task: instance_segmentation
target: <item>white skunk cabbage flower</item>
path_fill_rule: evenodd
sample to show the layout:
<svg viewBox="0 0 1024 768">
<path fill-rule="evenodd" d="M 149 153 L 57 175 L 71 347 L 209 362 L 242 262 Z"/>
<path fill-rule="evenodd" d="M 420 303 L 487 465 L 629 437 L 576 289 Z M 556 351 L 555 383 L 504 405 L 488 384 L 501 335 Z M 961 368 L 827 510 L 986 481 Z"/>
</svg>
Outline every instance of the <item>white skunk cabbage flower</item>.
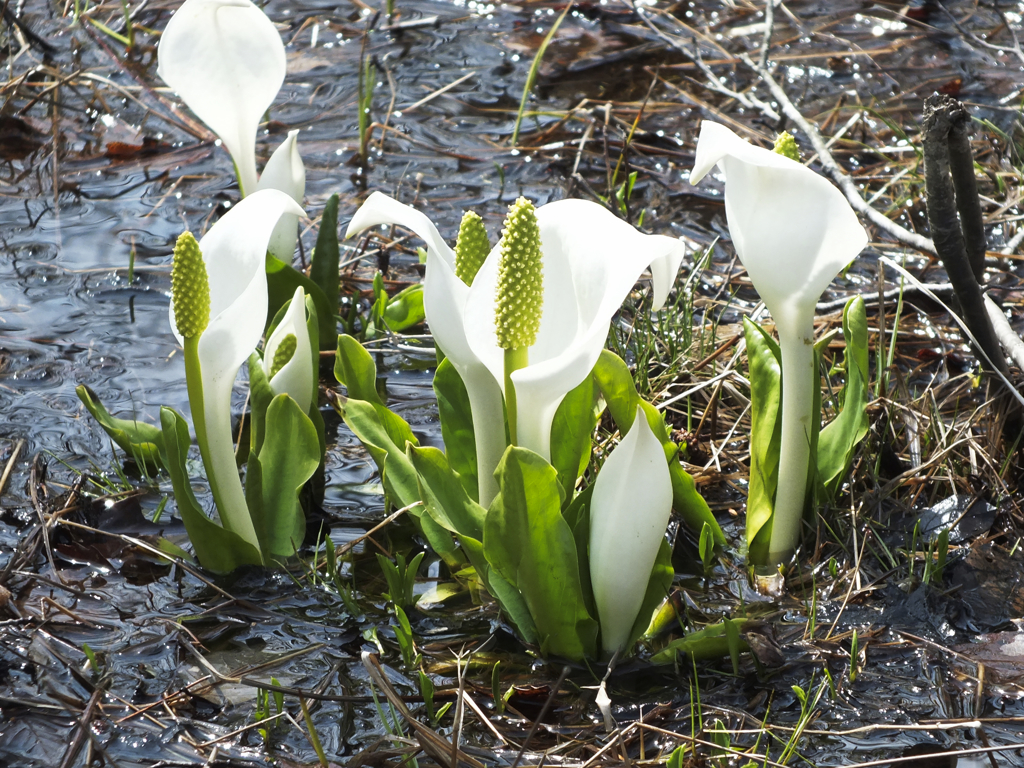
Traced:
<svg viewBox="0 0 1024 768">
<path fill-rule="evenodd" d="M 284 80 L 286 68 L 285 49 L 279 33 L 266 15 L 249 0 L 187 0 L 168 22 L 158 46 L 158 74 L 185 102 L 194 113 L 221 139 L 235 163 L 243 196 L 257 189 L 255 143 L 259 124 L 275 98 Z"/>
<path fill-rule="evenodd" d="M 314 373 L 310 363 L 312 352 L 307 323 L 304 289 L 300 286 L 296 290 L 284 316 L 267 341 L 262 363 L 271 388 L 275 395 L 288 394 L 295 400 L 303 413 L 307 413 L 312 403 L 312 394 L 314 390 Z"/>
<path fill-rule="evenodd" d="M 529 364 L 511 374 L 518 401 L 518 444 L 550 460 L 550 432 L 554 414 L 565 395 L 590 375 L 604 345 L 613 316 L 648 266 L 653 274 L 655 310 L 664 304 L 685 252 L 682 242 L 670 237 L 642 234 L 598 204 L 579 200 L 561 200 L 536 208 L 543 262 L 543 306 L 537 342 L 529 348 Z M 358 210 L 348 228 L 347 237 L 379 224 L 398 224 L 415 232 L 428 246 L 423 300 L 427 321 L 438 344 L 464 379 L 471 404 L 476 438 L 480 503 L 486 507 L 498 491 L 493 474 L 505 449 L 502 401 L 504 350 L 496 343 L 495 316 L 500 244 L 491 250 L 470 287 L 455 275 L 455 254 L 424 214 L 375 191 Z"/>
<path fill-rule="evenodd" d="M 663 446 L 652 432 L 642 409 L 638 408 L 632 427 L 608 458 L 597 477 L 591 503 L 589 552 L 590 574 L 598 616 L 603 650 L 608 655 L 624 650 L 647 590 L 653 568 L 670 518 L 672 502 L 672 484 Z"/>
<path fill-rule="evenodd" d="M 511 374 L 518 410 L 518 444 L 550 460 L 550 432 L 555 413 L 564 396 L 583 381 L 592 371 L 607 339 L 611 320 L 646 269 L 650 268 L 653 280 L 653 309 L 660 309 L 665 303 L 685 252 L 681 240 L 661 235 L 644 235 L 597 203 L 568 198 L 541 206 L 535 210 L 540 231 L 543 266 L 543 303 L 537 340 L 529 349 L 529 363 Z M 498 344 L 494 319 L 499 273 L 498 247 L 494 249 L 476 275 L 465 309 L 465 327 L 472 354 L 486 366 L 498 384 L 504 381 L 504 351 Z"/>
<path fill-rule="evenodd" d="M 829 181 L 798 162 L 772 151 L 752 146 L 723 125 L 706 120 L 702 122 L 691 183 L 697 183 L 717 164 L 726 177 L 725 206 L 732 243 L 752 282 L 775 321 L 781 348 L 783 381 L 781 455 L 769 550 L 773 562 L 782 563 L 798 544 L 809 467 L 811 419 L 821 416 L 811 412 L 817 378 L 814 368 L 813 339 L 815 306 L 826 287 L 867 245 L 867 235 L 843 194 Z"/>
<path fill-rule="evenodd" d="M 289 132 L 287 137 L 277 148 L 267 163 L 257 185 L 257 190 L 268 189 L 277 189 L 289 195 L 298 205 L 302 205 L 305 192 L 306 171 L 298 149 L 297 137 L 300 132 L 296 129 Z M 290 264 L 294 255 L 298 239 L 298 216 L 292 213 L 285 213 L 281 217 L 271 237 L 268 249 L 278 259 Z"/>
<path fill-rule="evenodd" d="M 268 308 L 268 291 L 265 270 L 265 254 L 271 233 L 283 213 L 303 215 L 304 211 L 286 194 L 278 190 L 262 190 L 243 199 L 214 224 L 198 243 L 208 276 L 209 296 L 209 321 L 198 340 L 197 350 L 201 373 L 204 435 L 197 435 L 208 447 L 203 457 L 207 473 L 216 489 L 215 498 L 224 527 L 237 533 L 259 550 L 259 544 L 249 514 L 235 460 L 231 418 L 231 393 L 239 368 L 255 349 L 263 334 Z M 184 346 L 185 341 L 175 320 L 173 300 L 170 307 L 171 326 L 178 341 Z M 311 385 L 306 395 L 308 401 Z"/>
</svg>

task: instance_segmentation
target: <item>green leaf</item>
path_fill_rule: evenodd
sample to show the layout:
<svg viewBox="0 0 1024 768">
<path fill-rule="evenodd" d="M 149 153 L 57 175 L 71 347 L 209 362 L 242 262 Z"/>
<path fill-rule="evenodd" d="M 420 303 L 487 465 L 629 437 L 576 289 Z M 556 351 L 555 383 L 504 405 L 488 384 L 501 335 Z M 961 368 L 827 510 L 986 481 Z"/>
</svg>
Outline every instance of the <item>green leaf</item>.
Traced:
<svg viewBox="0 0 1024 768">
<path fill-rule="evenodd" d="M 595 385 L 592 377 L 586 377 L 582 383 L 566 394 L 556 411 L 551 430 L 551 463 L 555 468 L 566 499 L 571 500 L 575 491 L 576 482 L 585 470 L 590 461 L 593 432 L 597 422 L 597 416 L 594 409 Z"/>
<path fill-rule="evenodd" d="M 339 300 L 339 267 L 340 255 L 339 250 L 338 219 L 339 196 L 336 192 L 327 200 L 321 217 L 317 240 L 310 262 L 310 278 L 320 289 L 322 293 L 336 311 Z"/>
<path fill-rule="evenodd" d="M 653 664 L 671 664 L 681 654 L 689 655 L 695 660 L 700 660 L 722 658 L 730 655 L 730 642 L 724 622 L 689 634 L 672 642 L 650 658 Z M 740 631 L 747 621 L 740 619 L 733 620 L 725 619 L 730 622 Z M 749 650 L 748 644 L 740 637 L 739 649 L 743 651 Z"/>
<path fill-rule="evenodd" d="M 453 471 L 441 450 L 431 447 L 419 447 L 408 445 L 407 455 L 418 476 L 419 497 L 423 500 L 429 515 L 446 530 L 480 540 L 483 536 L 483 526 L 487 511 L 468 496 L 459 478 Z"/>
<path fill-rule="evenodd" d="M 305 299 L 307 314 L 306 323 L 310 341 L 310 362 L 313 373 L 310 406 L 307 414 L 317 433 L 320 459 L 317 469 L 307 486 L 308 491 L 315 503 L 320 504 L 323 500 L 325 489 L 326 427 L 319 407 L 320 397 L 319 385 L 320 359 L 319 332 L 319 316 L 315 302 L 308 294 Z"/>
<path fill-rule="evenodd" d="M 249 492 L 252 485 L 259 489 L 259 505 L 250 504 L 250 511 L 257 534 L 268 560 L 290 558 L 302 543 L 305 532 L 305 516 L 299 501 L 299 492 L 315 472 L 320 463 L 319 440 L 314 424 L 289 395 L 282 394 L 273 398 L 266 412 L 266 438 L 257 456 L 251 453 L 247 473 L 247 499 L 256 498 L 256 491 Z"/>
<path fill-rule="evenodd" d="M 835 419 L 820 431 L 817 453 L 818 476 L 826 498 L 834 499 L 851 466 L 857 445 L 863 440 L 869 429 L 867 406 L 869 399 L 868 368 L 868 335 L 865 305 L 863 299 L 857 295 L 847 303 L 843 315 L 843 333 L 846 345 L 844 360 L 846 379 L 842 392 L 842 409 Z"/>
<path fill-rule="evenodd" d="M 630 428 L 640 401 L 633 379 L 625 362 L 609 350 L 603 350 L 593 371 L 593 377 L 606 403 L 612 418 L 624 435 Z"/>
<path fill-rule="evenodd" d="M 563 511 L 563 517 L 572 530 L 578 558 L 578 571 L 580 578 L 581 590 L 588 613 L 592 616 L 598 616 L 593 593 L 589 562 L 590 512 L 590 505 L 595 485 L 591 483 L 568 504 Z"/>
<path fill-rule="evenodd" d="M 394 332 L 401 332 L 425 321 L 425 313 L 423 299 L 423 288 L 422 283 L 416 283 L 407 287 L 390 298 L 383 313 L 383 318 L 389 329 Z"/>
<path fill-rule="evenodd" d="M 250 445 L 250 457 L 258 454 L 264 444 L 266 411 L 274 397 L 274 393 L 266 376 L 260 356 L 257 352 L 253 352 L 248 359 L 250 415 L 249 423 Z"/>
<path fill-rule="evenodd" d="M 114 418 L 107 410 L 92 390 L 85 385 L 79 385 L 76 389 L 76 393 L 87 410 L 116 444 L 131 458 L 151 469 L 161 467 L 161 451 L 162 433 L 159 427 L 139 421 Z"/>
<path fill-rule="evenodd" d="M 656 610 L 665 599 L 671 588 L 675 574 L 672 562 L 672 549 L 667 540 L 663 539 L 659 548 L 648 586 L 635 622 L 631 630 L 630 638 L 626 646 L 627 650 L 633 648 L 638 638 L 642 636 L 650 626 L 653 617 Z"/>
<path fill-rule="evenodd" d="M 268 253 L 266 257 L 266 270 L 268 285 L 268 321 L 276 317 L 281 307 L 293 297 L 296 288 L 301 285 L 316 304 L 319 329 L 319 341 L 322 349 L 332 349 L 337 329 L 336 323 L 337 297 L 333 307 L 321 288 L 309 278 L 289 265 Z"/>
<path fill-rule="evenodd" d="M 227 573 L 242 565 L 263 563 L 261 553 L 235 533 L 228 531 L 207 517 L 199 505 L 192 490 L 187 469 L 187 453 L 191 443 L 188 426 L 183 417 L 172 409 L 165 407 L 161 409 L 162 439 L 164 450 L 163 460 L 171 479 L 178 511 L 184 523 L 197 558 L 204 567 L 216 573 Z"/>
<path fill-rule="evenodd" d="M 525 600 L 519 590 L 513 586 L 495 569 L 487 562 L 482 542 L 470 537 L 460 536 L 459 541 L 470 562 L 490 593 L 500 605 L 502 610 L 512 622 L 525 642 L 534 645 L 539 644 L 539 637 L 537 629 Z"/>
<path fill-rule="evenodd" d="M 420 500 L 417 474 L 404 451 L 406 444 L 419 445 L 407 423 L 397 415 L 383 406 L 356 399 L 347 399 L 335 405 L 347 425 L 365 446 L 380 470 L 385 492 L 392 505 L 398 508 L 405 507 Z M 408 512 L 420 529 L 432 549 L 451 567 L 456 569 L 464 563 L 464 559 L 456 547 L 450 533 L 433 520 L 421 504 L 416 504 Z"/>
<path fill-rule="evenodd" d="M 597 623 L 586 610 L 580 580 L 577 553 L 572 531 L 560 512 L 562 496 L 555 469 L 541 457 L 529 450 L 512 446 L 506 452 L 496 472 L 501 490 L 489 509 L 484 526 L 484 551 L 488 561 L 505 579 L 521 593 L 537 628 L 542 656 L 554 655 L 576 660 L 595 655 Z"/>
<path fill-rule="evenodd" d="M 771 522 L 778 479 L 778 471 L 781 443 L 781 355 L 778 345 L 760 326 L 745 317 L 743 321 L 751 387 L 750 474 L 746 518 L 746 529 L 749 557 L 754 564 L 767 562 L 771 534 Z"/>
<path fill-rule="evenodd" d="M 377 374 L 375 364 L 371 356 L 361 344 L 352 335 L 338 335 L 334 372 L 337 381 L 346 387 L 349 398 L 364 400 L 383 407 L 384 403 L 380 397 L 376 387 Z"/>
<path fill-rule="evenodd" d="M 446 358 L 438 364 L 433 381 L 433 386 L 437 399 L 443 444 L 449 465 L 459 476 L 465 490 L 474 501 L 478 501 L 478 471 L 474 430 L 470 402 L 465 385 L 451 361 Z"/>
</svg>

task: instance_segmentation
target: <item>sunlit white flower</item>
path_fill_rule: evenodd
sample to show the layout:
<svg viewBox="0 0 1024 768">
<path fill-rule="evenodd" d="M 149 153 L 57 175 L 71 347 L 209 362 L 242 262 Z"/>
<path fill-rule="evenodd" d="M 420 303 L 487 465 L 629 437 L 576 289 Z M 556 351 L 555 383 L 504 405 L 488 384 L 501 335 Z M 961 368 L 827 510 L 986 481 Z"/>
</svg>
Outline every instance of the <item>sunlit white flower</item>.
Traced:
<svg viewBox="0 0 1024 768">
<path fill-rule="evenodd" d="M 782 354 L 783 388 L 781 453 L 769 557 L 777 563 L 785 559 L 798 543 L 809 466 L 811 430 L 813 387 L 817 387 L 813 351 L 813 323 L 816 302 L 832 280 L 867 245 L 867 235 L 845 197 L 832 183 L 801 164 L 772 151 L 752 146 L 723 125 L 705 120 L 702 124 L 691 181 L 696 184 L 717 164 L 726 177 L 725 204 L 731 238 L 737 253 L 776 324 Z"/>
<path fill-rule="evenodd" d="M 602 647 L 606 654 L 624 650 L 644 599 L 661 543 L 664 538 L 672 507 L 672 484 L 663 446 L 652 432 L 642 409 L 638 408 L 632 427 L 605 462 L 595 483 L 590 510 L 589 558 L 591 582 L 601 630 Z"/>
<path fill-rule="evenodd" d="M 314 390 L 314 374 L 311 363 L 312 350 L 308 331 L 304 290 L 300 285 L 297 289 L 284 316 L 266 342 L 263 359 L 263 367 L 275 395 L 288 394 L 295 400 L 303 413 L 308 412 L 312 401 L 312 394 Z M 289 337 L 294 337 L 295 341 L 294 349 L 289 360 L 274 374 L 273 369 L 275 358 L 282 342 Z"/>
<path fill-rule="evenodd" d="M 186 103 L 189 107 L 221 140 L 234 160 L 243 194 L 255 192 L 257 185 L 255 145 L 258 126 L 281 88 L 286 72 L 285 49 L 279 33 L 264 12 L 248 0 L 186 0 L 168 22 L 158 45 L 158 74 Z"/>
<path fill-rule="evenodd" d="M 529 348 L 529 364 L 511 374 L 518 401 L 518 443 L 550 459 L 550 432 L 554 414 L 565 395 L 589 376 L 604 345 L 612 318 L 642 273 L 650 266 L 653 278 L 655 309 L 663 306 L 685 252 L 680 240 L 664 236 L 644 235 L 600 205 L 580 200 L 564 200 L 537 207 L 543 261 L 544 301 L 537 343 Z M 470 288 L 455 275 L 455 255 L 425 215 L 382 194 L 373 193 L 359 210 L 348 227 L 348 236 L 379 224 L 399 224 L 412 230 L 426 242 L 428 254 L 424 282 L 424 304 L 427 320 L 435 339 L 463 378 L 471 402 L 476 439 L 480 503 L 486 506 L 498 490 L 492 474 L 505 448 L 502 396 L 505 352 L 498 346 L 495 333 L 495 301 L 498 273 L 498 248 L 492 249 Z"/>
<path fill-rule="evenodd" d="M 215 478 L 221 497 L 216 499 L 223 524 L 259 549 L 259 544 L 250 519 L 235 461 L 233 436 L 231 426 L 231 392 L 239 368 L 255 349 L 263 334 L 268 308 L 268 291 L 265 270 L 265 254 L 272 231 L 284 212 L 302 216 L 303 210 L 288 195 L 278 190 L 263 190 L 246 197 L 215 223 L 199 242 L 208 277 L 210 300 L 209 322 L 198 341 L 206 438 L 210 456 L 203 455 L 207 473 Z M 171 326 L 179 342 L 185 344 L 175 321 L 172 301 L 170 311 Z"/>
<path fill-rule="evenodd" d="M 259 179 L 257 189 L 277 189 L 289 195 L 298 205 L 302 205 L 305 191 L 306 177 L 305 167 L 299 153 L 297 137 L 300 130 L 292 130 L 271 156 Z M 294 255 L 298 239 L 298 216 L 292 213 L 285 213 L 281 217 L 271 237 L 268 249 L 278 259 L 290 263 Z"/>
</svg>

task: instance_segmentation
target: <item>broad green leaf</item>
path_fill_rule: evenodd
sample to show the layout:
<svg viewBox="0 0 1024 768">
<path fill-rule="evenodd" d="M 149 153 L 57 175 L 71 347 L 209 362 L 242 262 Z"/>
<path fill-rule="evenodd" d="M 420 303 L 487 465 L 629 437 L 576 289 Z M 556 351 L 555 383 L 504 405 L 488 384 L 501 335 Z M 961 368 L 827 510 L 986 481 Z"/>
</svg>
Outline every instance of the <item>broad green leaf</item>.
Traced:
<svg viewBox="0 0 1024 768">
<path fill-rule="evenodd" d="M 705 524 L 710 527 L 717 545 L 724 546 L 726 542 L 724 534 L 703 498 L 697 491 L 693 479 L 683 468 L 676 458 L 678 447 L 671 439 L 662 413 L 650 404 L 643 401 L 642 406 L 652 431 L 664 446 L 673 486 L 673 507 L 680 515 L 686 524 L 695 534 L 699 534 Z M 635 417 L 637 406 L 642 404 L 628 367 L 618 356 L 607 350 L 603 350 L 592 374 L 613 419 L 623 435 L 627 433 Z"/>
<path fill-rule="evenodd" d="M 650 658 L 653 664 L 669 664 L 676 660 L 679 655 L 684 654 L 690 656 L 695 660 L 700 660 L 722 658 L 730 655 L 730 643 L 724 621 L 685 636 L 672 642 Z M 724 620 L 731 623 L 740 631 L 746 623 L 744 619 Z M 740 637 L 739 648 L 743 651 L 749 650 L 748 644 Z"/>
<path fill-rule="evenodd" d="M 743 320 L 751 386 L 750 470 L 747 500 L 746 529 L 749 558 L 754 564 L 767 562 L 771 533 L 771 522 L 777 485 L 781 438 L 781 354 L 775 341 L 758 325 L 745 318 Z"/>
<path fill-rule="evenodd" d="M 312 499 L 318 504 L 322 502 L 325 490 L 326 428 L 319 406 L 320 399 L 319 384 L 320 359 L 319 332 L 319 317 L 315 302 L 312 297 L 307 295 L 305 300 L 307 313 L 307 330 L 310 340 L 310 352 L 312 369 L 314 373 L 312 383 L 312 391 L 308 416 L 316 429 L 320 452 L 319 464 L 307 487 L 312 495 Z"/>
<path fill-rule="evenodd" d="M 327 200 L 321 217 L 317 240 L 310 262 L 310 278 L 320 289 L 324 296 L 333 308 L 332 315 L 336 314 L 339 300 L 339 266 L 340 256 L 339 251 L 338 220 L 339 194 L 335 193 Z"/>
<path fill-rule="evenodd" d="M 206 516 L 199 505 L 192 490 L 187 468 L 187 454 L 191 442 L 188 426 L 183 417 L 172 409 L 165 407 L 161 409 L 162 439 L 164 449 L 163 460 L 171 479 L 178 511 L 184 523 L 197 558 L 203 567 L 217 573 L 227 573 L 242 565 L 263 563 L 261 553 L 235 533 L 230 532 Z"/>
<path fill-rule="evenodd" d="M 408 445 L 407 455 L 418 475 L 419 494 L 429 514 L 439 524 L 447 530 L 479 540 L 483 538 L 483 526 L 487 511 L 469 497 L 459 479 L 449 465 L 444 453 L 439 449 L 431 447 L 417 447 Z"/>
<path fill-rule="evenodd" d="M 842 392 L 842 410 L 831 423 L 822 429 L 819 438 L 817 454 L 818 476 L 823 488 L 826 498 L 834 498 L 849 470 L 857 446 L 866 435 L 869 428 L 867 405 L 869 400 L 868 377 L 868 338 L 866 312 L 863 299 L 857 295 L 847 303 L 843 315 L 843 334 L 847 345 L 844 356 L 845 382 Z"/>
<path fill-rule="evenodd" d="M 525 642 L 535 645 L 539 644 L 538 632 L 526 603 L 519 591 L 505 580 L 498 571 L 487 562 L 482 543 L 478 540 L 470 537 L 460 536 L 459 541 L 470 562 L 488 590 L 515 626 Z"/>
<path fill-rule="evenodd" d="M 389 302 L 389 298 L 384 286 L 382 273 L 378 271 L 374 277 L 372 288 L 375 299 L 367 318 L 363 332 L 364 339 L 368 341 L 377 338 L 383 323 L 384 314 Z"/>
<path fill-rule="evenodd" d="M 638 638 L 642 636 L 650 626 L 655 611 L 668 595 L 672 585 L 675 573 L 672 561 L 672 549 L 667 540 L 662 540 L 648 586 L 639 612 L 630 634 L 630 639 L 626 646 L 627 650 L 632 649 Z"/>
<path fill-rule="evenodd" d="M 537 628 L 542 656 L 554 655 L 576 660 L 595 655 L 597 624 L 586 610 L 580 582 L 578 559 L 572 531 L 560 512 L 562 496 L 555 469 L 541 457 L 529 450 L 512 446 L 506 452 L 497 470 L 500 491 L 488 512 L 484 528 L 484 551 L 488 560 L 509 583 L 521 592 Z"/>
<path fill-rule="evenodd" d="M 594 598 L 589 563 L 590 513 L 590 504 L 595 485 L 591 483 L 569 503 L 565 505 L 563 516 L 573 533 L 577 553 L 581 590 L 588 613 L 592 616 L 598 616 Z"/>
<path fill-rule="evenodd" d="M 338 335 L 334 371 L 337 381 L 346 387 L 349 398 L 364 400 L 383 407 L 385 405 L 376 388 L 376 366 L 371 356 L 359 342 L 350 335 Z"/>
<path fill-rule="evenodd" d="M 320 464 L 319 439 L 313 423 L 289 395 L 283 393 L 273 398 L 267 410 L 265 425 L 266 437 L 257 457 L 250 456 L 249 467 L 260 466 L 260 507 L 249 509 L 257 534 L 268 560 L 283 559 L 293 556 L 303 540 L 305 532 L 305 516 L 299 501 L 299 493 Z M 257 478 L 247 472 L 247 486 Z"/>
<path fill-rule="evenodd" d="M 253 352 L 248 359 L 250 416 L 249 423 L 250 445 L 250 456 L 257 455 L 262 448 L 265 436 L 265 424 L 266 412 L 274 397 L 274 393 L 266 376 L 259 353 Z"/>
<path fill-rule="evenodd" d="M 423 288 L 422 283 L 416 283 L 407 287 L 389 299 L 383 314 L 384 321 L 392 332 L 401 332 L 425 321 L 425 313 L 423 299 Z"/>
<path fill-rule="evenodd" d="M 556 412 L 551 429 L 551 462 L 558 474 L 558 478 L 567 500 L 571 500 L 575 491 L 576 482 L 589 463 L 591 455 L 592 439 L 597 420 L 594 409 L 595 385 L 592 377 L 586 377 L 582 383 L 565 395 Z"/>
<path fill-rule="evenodd" d="M 449 465 L 459 476 L 465 490 L 474 501 L 478 500 L 478 473 L 474 431 L 470 403 L 465 386 L 459 374 L 450 361 L 446 357 L 438 365 L 432 382 L 437 400 L 443 442 Z"/>
<path fill-rule="evenodd" d="M 266 270 L 268 285 L 268 322 L 276 317 L 281 307 L 293 297 L 296 288 L 301 285 L 316 304 L 319 327 L 319 340 L 324 349 L 332 349 L 337 329 L 336 323 L 337 297 L 333 307 L 319 286 L 309 278 L 289 265 L 268 253 L 266 257 Z"/>
<path fill-rule="evenodd" d="M 130 457 L 151 469 L 160 467 L 162 433 L 159 427 L 140 421 L 115 418 L 107 410 L 93 391 L 85 385 L 79 385 L 76 389 L 76 393 L 87 410 L 115 443 Z"/>
<path fill-rule="evenodd" d="M 335 405 L 347 425 L 367 449 L 379 469 L 387 498 L 397 508 L 405 507 L 420 500 L 417 475 L 404 450 L 407 443 L 418 444 L 407 423 L 398 416 L 383 406 L 356 399 L 347 399 Z M 413 518 L 431 547 L 448 565 L 457 568 L 465 562 L 449 533 L 426 514 L 423 505 L 417 504 L 409 510 L 409 516 Z"/>
<path fill-rule="evenodd" d="M 633 422 L 640 399 L 631 374 L 625 362 L 609 350 L 603 350 L 593 371 L 593 377 L 606 403 L 612 418 L 624 435 Z"/>
</svg>

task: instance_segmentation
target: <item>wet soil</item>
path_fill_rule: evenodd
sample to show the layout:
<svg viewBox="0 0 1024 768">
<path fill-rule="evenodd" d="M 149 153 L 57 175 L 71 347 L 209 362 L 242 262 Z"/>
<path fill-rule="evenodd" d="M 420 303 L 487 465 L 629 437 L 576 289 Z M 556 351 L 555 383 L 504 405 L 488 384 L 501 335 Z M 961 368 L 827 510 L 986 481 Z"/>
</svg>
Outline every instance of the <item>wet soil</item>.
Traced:
<svg viewBox="0 0 1024 768">
<path fill-rule="evenodd" d="M 401 662 L 375 551 L 414 551 L 412 532 L 400 523 L 355 546 L 342 572 L 360 607 L 352 612 L 320 571 L 246 571 L 218 580 L 147 550 L 160 535 L 185 543 L 172 503 L 153 521 L 170 488 L 166 479 L 119 475 L 120 459 L 75 398 L 74 386 L 88 383 L 115 414 L 154 420 L 161 404 L 188 412 L 181 357 L 167 320 L 170 244 L 185 226 L 201 232 L 239 197 L 228 156 L 155 77 L 155 37 L 176 2 L 132 3 L 135 43 L 131 49 L 59 4 L 29 0 L 15 10 L 39 43 L 8 23 L 1 31 L 6 72 L 0 139 L 0 464 L 11 463 L 0 506 L 0 766 L 316 765 L 299 704 L 300 690 L 328 759 L 343 765 L 405 765 L 419 750 L 406 722 L 375 701 L 359 653 L 380 652 L 387 678 L 420 721 L 430 721 L 414 671 Z M 562 667 L 539 662 L 516 640 L 493 607 L 464 595 L 409 615 L 440 705 L 462 688 L 472 701 L 457 727 L 449 710 L 436 729 L 449 740 L 457 729 L 466 763 L 519 764 L 659 762 L 690 737 L 748 749 L 772 759 L 828 766 L 890 759 L 919 744 L 958 749 L 1021 744 L 1023 663 L 1015 620 L 1024 616 L 1014 472 L 995 472 L 972 453 L 959 474 L 934 476 L 899 409 L 885 401 L 871 410 L 876 432 L 837 518 L 861 515 L 835 544 L 818 546 L 779 600 L 752 591 L 742 564 L 742 432 L 727 442 L 728 389 L 717 434 L 714 416 L 692 443 L 694 472 L 736 547 L 705 578 L 694 565 L 694 542 L 679 531 L 676 550 L 687 617 L 696 625 L 743 612 L 763 621 L 768 666 L 755 656 L 654 669 L 642 658 L 621 665 L 608 683 L 622 744 L 611 743 L 593 698 L 600 671 L 574 667 L 551 696 Z M 614 183 L 639 172 L 628 215 L 651 231 L 679 235 L 696 249 L 724 237 L 700 282 L 695 324 L 719 323 L 720 340 L 758 302 L 729 245 L 719 182 L 687 183 L 699 119 L 724 119 L 754 138 L 769 138 L 784 125 L 709 89 L 698 68 L 623 3 L 577 3 L 549 49 L 515 150 L 508 144 L 529 64 L 562 4 L 399 1 L 393 20 L 362 4 L 272 1 L 265 6 L 288 45 L 288 77 L 258 143 L 264 160 L 290 128 L 298 128 L 308 178 L 304 253 L 310 252 L 323 203 L 339 192 L 344 223 L 369 190 L 382 190 L 427 210 L 444 235 L 453 236 L 463 209 L 477 209 L 493 234 L 512 199 L 607 195 L 633 121 L 638 126 Z M 922 99 L 937 88 L 960 96 L 975 116 L 993 252 L 1017 231 L 1022 64 L 1005 23 L 1020 34 L 1020 3 L 1002 3 L 999 11 L 969 3 L 875 3 L 790 2 L 776 8 L 771 56 L 789 94 L 828 136 L 849 126 L 834 153 L 881 210 L 911 229 L 926 230 L 914 141 Z M 660 7 L 678 39 L 694 38 L 721 83 L 742 93 L 755 81 L 733 55 L 758 51 L 764 29 L 760 3 L 695 2 Z M 370 530 L 386 513 L 371 461 L 325 404 L 329 445 L 324 516 L 339 548 Z M 898 378 L 909 401 L 933 386 L 960 387 L 973 362 L 948 320 L 931 302 L 908 297 L 909 331 L 899 337 Z M 377 357 L 393 402 L 424 442 L 440 444 L 428 359 L 387 348 Z M 951 486 L 970 513 L 943 577 L 925 584 L 912 530 L 946 514 Z M 878 253 L 900 253 L 923 280 L 943 282 L 938 265 L 873 233 L 873 245 L 824 299 L 877 293 Z M 344 285 L 358 297 L 381 265 L 395 289 L 418 278 L 414 249 L 401 246 L 349 266 Z M 356 100 L 363 53 L 378 67 L 369 157 L 360 162 Z M 285 716 L 253 729 L 257 686 L 286 687 Z M 994 262 L 991 278 L 1008 310 L 1020 305 L 1016 261 Z M 746 760 L 702 744 L 686 760 L 739 765 Z M 499 660 L 499 691 L 518 685 L 503 714 L 492 697 L 492 671 Z M 94 8 L 93 19 L 122 32 L 120 5 Z M 428 557 L 418 589 L 425 591 L 448 574 Z M 918 467 L 885 495 L 867 491 Z M 963 402 L 984 402 L 985 394 L 963 384 Z M 793 727 L 800 728 L 796 754 L 783 757 Z M 1020 752 L 1006 751 L 995 762 L 1024 765 Z M 244 384 L 236 389 L 235 415 L 244 411 Z M 692 428 L 680 403 L 676 426 Z M 543 725 L 530 729 L 550 697 Z M 1006 47 L 986 48 L 972 33 Z"/>
</svg>

